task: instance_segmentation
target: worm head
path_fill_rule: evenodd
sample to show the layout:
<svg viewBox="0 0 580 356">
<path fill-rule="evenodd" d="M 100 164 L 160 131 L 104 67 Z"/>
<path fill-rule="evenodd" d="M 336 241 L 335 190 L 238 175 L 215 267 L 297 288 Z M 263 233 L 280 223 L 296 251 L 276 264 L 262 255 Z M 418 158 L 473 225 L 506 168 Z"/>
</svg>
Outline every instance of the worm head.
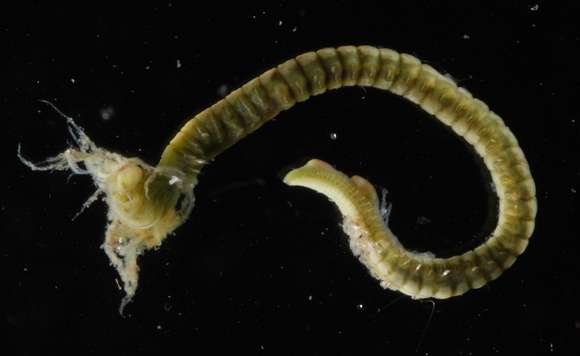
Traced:
<svg viewBox="0 0 580 356">
<path fill-rule="evenodd" d="M 186 219 L 193 205 L 193 186 L 183 184 L 184 180 L 181 173 L 152 167 L 138 158 L 128 158 L 97 146 L 71 118 L 60 113 L 66 118 L 74 144 L 63 152 L 38 163 L 33 163 L 22 156 L 18 146 L 18 156 L 23 163 L 33 170 L 48 171 L 60 170 L 69 171 L 74 175 L 90 175 L 97 189 L 83 206 L 81 211 L 102 195 L 109 208 L 108 213 L 108 225 L 102 247 L 119 274 L 126 295 L 121 304 L 120 313 L 137 290 L 139 269 L 137 261 L 139 255 L 148 249 L 155 248 Z"/>
<path fill-rule="evenodd" d="M 193 190 L 184 191 L 182 187 L 178 184 L 180 179 L 176 175 L 168 176 L 159 173 L 159 169 L 155 169 L 138 159 L 132 158 L 123 160 L 104 180 L 103 188 L 109 208 L 109 222 L 103 247 L 111 262 L 117 270 L 121 278 L 126 295 L 121 304 L 120 311 L 130 302 L 137 289 L 139 267 L 138 269 L 137 258 L 143 251 L 156 247 L 186 219 L 193 205 Z"/>
</svg>

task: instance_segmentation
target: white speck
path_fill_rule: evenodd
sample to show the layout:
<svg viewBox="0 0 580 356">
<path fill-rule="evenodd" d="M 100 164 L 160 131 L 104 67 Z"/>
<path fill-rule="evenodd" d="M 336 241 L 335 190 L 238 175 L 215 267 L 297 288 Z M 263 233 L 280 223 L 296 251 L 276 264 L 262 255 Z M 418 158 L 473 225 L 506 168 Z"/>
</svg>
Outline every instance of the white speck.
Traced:
<svg viewBox="0 0 580 356">
<path fill-rule="evenodd" d="M 312 301 L 313 297 L 312 295 L 309 295 L 308 298 L 309 301 Z"/>
<path fill-rule="evenodd" d="M 283 21 L 281 20 L 278 21 L 278 26 L 282 26 L 283 25 Z"/>
<path fill-rule="evenodd" d="M 424 216 L 419 216 L 416 221 L 418 223 L 416 224 L 423 225 L 428 224 L 432 221 L 430 219 Z"/>
<path fill-rule="evenodd" d="M 151 67 L 148 65 L 146 67 L 145 65 L 145 70 L 150 70 Z"/>
<path fill-rule="evenodd" d="M 357 310 L 361 311 L 364 310 L 364 305 L 362 304 L 357 304 L 356 306 Z"/>
<path fill-rule="evenodd" d="M 181 182 L 181 179 L 175 176 L 172 176 L 169 181 L 169 185 L 174 185 L 176 183 Z"/>
<path fill-rule="evenodd" d="M 23 270 L 24 272 L 28 272 L 28 268 L 26 267 L 24 267 Z"/>
<path fill-rule="evenodd" d="M 76 78 L 70 78 L 70 82 L 73 84 L 74 84 L 76 80 L 74 79 Z"/>
<path fill-rule="evenodd" d="M 571 188 L 570 191 L 574 194 L 576 194 L 577 190 L 575 188 Z"/>
<path fill-rule="evenodd" d="M 252 15 L 252 19 L 256 19 L 256 15 Z"/>
<path fill-rule="evenodd" d="M 451 271 L 448 269 L 446 270 L 442 273 L 442 276 L 447 276 Z"/>
<path fill-rule="evenodd" d="M 536 26 L 535 22 L 534 24 L 533 22 L 531 25 L 532 28 L 535 28 Z"/>
<path fill-rule="evenodd" d="M 337 133 L 334 133 L 334 132 L 330 134 L 331 141 L 332 140 L 336 140 L 337 138 Z"/>
<path fill-rule="evenodd" d="M 466 39 L 470 39 L 470 35 L 466 34 L 465 33 L 462 37 L 462 38 L 468 40 Z"/>
<path fill-rule="evenodd" d="M 552 343 L 549 344 L 550 350 L 550 352 L 554 352 L 554 344 Z"/>
<path fill-rule="evenodd" d="M 159 323 L 156 327 L 157 330 L 162 330 L 162 327 Z"/>
<path fill-rule="evenodd" d="M 164 302 L 163 309 L 167 312 L 169 312 L 172 308 L 172 306 L 170 302 L 169 301 L 165 303 Z"/>
<path fill-rule="evenodd" d="M 294 32 L 298 31 L 297 30 L 297 26 L 296 26 L 294 27 L 293 27 L 291 31 Z"/>
<path fill-rule="evenodd" d="M 223 84 L 218 87 L 217 92 L 220 96 L 224 97 L 228 94 L 229 90 L 228 86 L 225 84 Z"/>
<path fill-rule="evenodd" d="M 532 11 L 538 11 L 539 9 L 539 4 L 537 4 L 533 5 L 530 9 Z"/>
<path fill-rule="evenodd" d="M 182 64 L 180 60 L 178 58 L 176 61 L 176 66 L 178 69 L 181 68 Z"/>
<path fill-rule="evenodd" d="M 262 345 L 260 345 L 260 350 L 264 350 L 264 346 Z"/>
<path fill-rule="evenodd" d="M 113 107 L 109 106 L 105 107 L 100 109 L 100 115 L 103 120 L 106 121 L 110 120 L 115 114 L 115 111 Z"/>
</svg>

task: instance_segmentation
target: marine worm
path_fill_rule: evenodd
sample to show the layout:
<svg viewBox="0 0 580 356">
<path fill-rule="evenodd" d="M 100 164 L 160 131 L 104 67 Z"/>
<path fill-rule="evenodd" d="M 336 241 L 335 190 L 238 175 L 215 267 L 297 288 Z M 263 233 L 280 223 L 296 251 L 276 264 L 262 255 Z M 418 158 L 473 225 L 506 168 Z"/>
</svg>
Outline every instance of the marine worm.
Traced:
<svg viewBox="0 0 580 356">
<path fill-rule="evenodd" d="M 534 229 L 537 207 L 534 182 L 526 159 L 516 139 L 500 117 L 467 91 L 416 58 L 390 49 L 367 46 L 344 46 L 336 48 L 326 48 L 297 56 L 261 74 L 189 120 L 165 148 L 157 165 L 153 167 L 136 158 L 127 158 L 96 146 L 73 120 L 67 117 L 76 146 L 37 165 L 20 157 L 32 170 L 71 170 L 81 172 L 78 163 L 85 163 L 82 172 L 91 174 L 99 194 L 103 192 L 109 208 L 109 222 L 103 247 L 122 279 L 126 294 L 120 310 L 130 301 L 137 288 L 138 270 L 137 258 L 143 251 L 157 246 L 188 217 L 194 202 L 193 190 L 200 170 L 223 151 L 263 125 L 282 111 L 328 90 L 351 86 L 364 86 L 385 90 L 408 99 L 439 120 L 472 145 L 490 171 L 499 202 L 497 225 L 487 240 L 475 249 L 450 258 L 438 258 L 429 253 L 414 253 L 404 248 L 382 219 L 375 190 L 369 182 L 358 176 L 349 177 L 322 161 L 314 160 L 288 173 L 284 180 L 287 184 L 308 187 L 325 195 L 337 205 L 343 216 L 343 228 L 348 236 L 353 252 L 385 288 L 396 290 L 415 298 L 448 298 L 482 286 L 501 275 L 524 252 Z"/>
</svg>

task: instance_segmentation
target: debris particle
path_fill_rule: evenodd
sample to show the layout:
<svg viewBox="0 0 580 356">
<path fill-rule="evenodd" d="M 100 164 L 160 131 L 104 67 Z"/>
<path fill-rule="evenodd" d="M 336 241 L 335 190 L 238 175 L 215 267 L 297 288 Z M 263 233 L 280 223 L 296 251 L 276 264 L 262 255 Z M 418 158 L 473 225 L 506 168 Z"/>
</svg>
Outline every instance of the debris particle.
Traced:
<svg viewBox="0 0 580 356">
<path fill-rule="evenodd" d="M 115 116 L 115 111 L 113 107 L 109 106 L 108 106 L 101 108 L 99 112 L 102 119 L 102 120 L 107 121 L 108 121 L 113 118 L 114 114 Z"/>
<path fill-rule="evenodd" d="M 539 4 L 537 4 L 533 5 L 530 9 L 532 11 L 538 11 L 539 7 Z"/>
<path fill-rule="evenodd" d="M 430 223 L 431 221 L 430 219 L 424 216 L 419 216 L 416 221 L 418 225 L 424 225 Z"/>
<path fill-rule="evenodd" d="M 468 40 L 466 39 L 470 39 L 470 35 L 468 34 L 464 34 L 462 37 L 462 38 Z"/>
<path fill-rule="evenodd" d="M 337 138 L 337 133 L 334 133 L 334 132 L 330 134 L 331 141 L 332 140 L 336 140 Z"/>
<path fill-rule="evenodd" d="M 223 84 L 219 86 L 217 90 L 218 95 L 224 97 L 228 94 L 229 90 L 229 87 L 225 84 Z"/>
<path fill-rule="evenodd" d="M 181 68 L 182 64 L 180 60 L 178 58 L 176 61 L 176 66 L 178 69 Z"/>
</svg>

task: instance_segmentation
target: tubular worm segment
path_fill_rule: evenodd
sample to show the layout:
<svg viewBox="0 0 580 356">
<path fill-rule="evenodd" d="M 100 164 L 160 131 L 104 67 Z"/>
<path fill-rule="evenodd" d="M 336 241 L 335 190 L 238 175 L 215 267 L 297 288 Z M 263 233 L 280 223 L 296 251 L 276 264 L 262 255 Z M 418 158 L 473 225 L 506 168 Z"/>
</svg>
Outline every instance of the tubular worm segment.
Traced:
<svg viewBox="0 0 580 356">
<path fill-rule="evenodd" d="M 427 254 L 417 254 L 406 250 L 381 220 L 375 191 L 367 181 L 359 177 L 348 178 L 325 163 L 315 160 L 288 174 L 285 180 L 289 185 L 301 185 L 323 193 L 336 203 L 344 216 L 343 226 L 350 239 L 352 249 L 384 287 L 397 290 L 416 298 L 447 298 L 481 286 L 497 277 L 514 263 L 515 259 L 523 252 L 533 231 L 536 212 L 535 186 L 525 157 L 516 139 L 501 118 L 463 88 L 413 56 L 367 46 L 344 46 L 305 53 L 270 69 L 189 120 L 164 150 L 157 166 L 152 168 L 139 161 L 125 161 L 114 170 L 88 169 L 100 189 L 106 193 L 110 220 L 106 242 L 123 241 L 123 254 L 108 254 L 121 275 L 131 275 L 123 279 L 128 298 L 134 293 L 137 281 L 137 264 L 126 264 L 126 255 L 136 256 L 146 249 L 160 244 L 162 240 L 186 219 L 193 203 L 192 189 L 202 168 L 220 153 L 283 111 L 302 101 L 331 89 L 357 85 L 382 89 L 407 98 L 448 126 L 472 145 L 488 167 L 499 199 L 498 224 L 488 240 L 480 246 L 459 256 L 443 259 Z M 90 157 L 106 158 L 113 154 L 95 149 L 83 156 L 76 153 L 75 160 L 87 161 Z M 70 158 L 49 162 L 54 169 L 73 168 Z M 185 196 L 186 204 L 178 204 L 180 196 Z"/>
</svg>

